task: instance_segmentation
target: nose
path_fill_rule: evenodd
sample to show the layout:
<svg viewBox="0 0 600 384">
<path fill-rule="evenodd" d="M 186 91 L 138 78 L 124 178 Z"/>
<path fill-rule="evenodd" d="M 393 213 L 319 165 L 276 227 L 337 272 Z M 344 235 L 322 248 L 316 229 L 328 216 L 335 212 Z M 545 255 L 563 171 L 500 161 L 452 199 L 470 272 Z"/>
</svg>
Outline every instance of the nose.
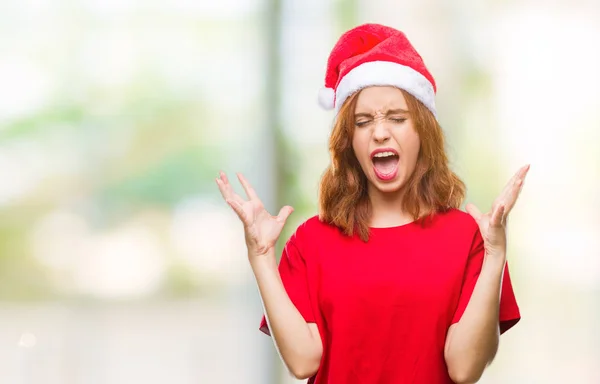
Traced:
<svg viewBox="0 0 600 384">
<path fill-rule="evenodd" d="M 378 119 L 375 123 L 374 125 L 373 138 L 375 142 L 379 143 L 383 143 L 390 139 L 390 132 L 388 127 L 385 121 L 382 121 L 382 119 Z"/>
</svg>

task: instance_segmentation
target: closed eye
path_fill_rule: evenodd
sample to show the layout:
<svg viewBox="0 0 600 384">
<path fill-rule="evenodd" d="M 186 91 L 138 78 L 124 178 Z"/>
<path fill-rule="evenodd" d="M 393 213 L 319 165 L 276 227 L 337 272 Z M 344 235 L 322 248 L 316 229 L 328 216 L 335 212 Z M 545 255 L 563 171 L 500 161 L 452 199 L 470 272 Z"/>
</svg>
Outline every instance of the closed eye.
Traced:
<svg viewBox="0 0 600 384">
<path fill-rule="evenodd" d="M 355 122 L 355 125 L 358 127 L 363 127 L 370 123 L 372 121 L 368 120 L 365 120 L 367 121 L 361 121 Z"/>
<path fill-rule="evenodd" d="M 404 118 L 390 118 L 391 121 L 395 123 L 402 123 L 406 121 L 408 119 Z"/>
</svg>

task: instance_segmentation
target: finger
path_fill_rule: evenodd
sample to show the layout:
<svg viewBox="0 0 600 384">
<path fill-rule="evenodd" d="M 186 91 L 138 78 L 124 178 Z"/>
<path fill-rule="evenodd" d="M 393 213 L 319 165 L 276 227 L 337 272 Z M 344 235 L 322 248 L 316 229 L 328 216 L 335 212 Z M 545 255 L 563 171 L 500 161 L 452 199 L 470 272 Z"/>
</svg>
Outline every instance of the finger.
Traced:
<svg viewBox="0 0 600 384">
<path fill-rule="evenodd" d="M 515 175 L 512 184 L 513 188 L 510 189 L 515 190 L 519 191 L 522 187 L 522 186 L 530 168 L 530 167 L 529 163 L 519 169 Z"/>
<path fill-rule="evenodd" d="M 229 184 L 229 181 L 226 175 L 223 171 L 220 171 L 219 174 L 220 178 L 225 184 Z"/>
<path fill-rule="evenodd" d="M 283 207 L 282 207 L 278 214 L 277 219 L 280 222 L 285 223 L 288 218 L 294 210 L 291 206 L 285 206 Z"/>
<path fill-rule="evenodd" d="M 504 219 L 505 208 L 505 204 L 504 203 L 500 203 L 497 208 L 493 210 L 492 216 L 490 220 L 490 225 L 495 227 L 499 227 L 502 226 Z"/>
<path fill-rule="evenodd" d="M 515 183 L 514 182 L 519 179 L 522 179 L 527 172 L 528 172 L 530 166 L 528 163 L 527 165 L 520 167 L 515 173 L 511 179 L 511 182 Z"/>
<path fill-rule="evenodd" d="M 525 177 L 530 167 L 529 163 L 519 169 L 511 178 L 507 183 L 500 194 L 495 201 L 492 208 L 495 209 L 500 202 L 506 202 L 505 209 L 508 213 L 513 206 L 519 191 L 522 186 Z"/>
<path fill-rule="evenodd" d="M 525 165 L 527 166 L 522 167 L 518 174 L 517 178 L 514 182 L 513 186 L 506 197 L 505 216 L 508 215 L 514 206 L 522 190 L 524 183 L 525 178 L 529 170 L 529 165 Z"/>
<path fill-rule="evenodd" d="M 227 204 L 231 207 L 238 216 L 244 225 L 245 226 L 251 225 L 250 224 L 248 218 L 242 207 L 242 206 L 239 202 L 232 200 L 226 200 Z"/>
<path fill-rule="evenodd" d="M 513 188 L 510 192 L 506 199 L 505 210 L 505 215 L 508 215 L 516 203 L 521 191 L 523 183 L 523 180 L 517 180 L 514 187 Z"/>
<path fill-rule="evenodd" d="M 515 184 L 515 182 L 518 178 L 521 171 L 521 169 L 519 169 L 509 180 L 505 185 L 499 196 L 496 199 L 493 205 L 492 209 L 495 209 L 501 201 L 505 201 L 513 189 Z"/>
<path fill-rule="evenodd" d="M 231 200 L 236 201 L 240 204 L 244 202 L 243 198 L 237 194 L 236 194 L 231 185 L 225 173 L 221 171 L 220 174 L 219 172 L 220 177 L 216 179 L 217 184 L 222 195 L 225 200 Z"/>
<path fill-rule="evenodd" d="M 467 204 L 465 208 L 470 215 L 474 218 L 476 222 L 479 222 L 482 216 L 482 214 L 481 212 L 474 204 L 470 203 L 468 204 Z"/>
<path fill-rule="evenodd" d="M 530 168 L 530 167 L 529 163 L 519 169 L 515 174 L 512 179 L 512 186 L 521 186 Z"/>
<path fill-rule="evenodd" d="M 259 199 L 256 193 L 253 188 L 250 184 L 241 173 L 237 174 L 239 180 L 243 187 L 247 195 L 250 200 L 259 200 Z"/>
<path fill-rule="evenodd" d="M 222 182 L 228 195 L 231 195 L 235 193 L 232 186 L 228 179 L 226 175 L 223 171 L 220 171 L 219 175 Z"/>
<path fill-rule="evenodd" d="M 220 192 L 223 198 L 227 201 L 229 198 L 229 194 L 225 185 L 222 179 L 220 178 L 216 178 L 218 179 L 215 179 L 218 186 Z"/>
</svg>

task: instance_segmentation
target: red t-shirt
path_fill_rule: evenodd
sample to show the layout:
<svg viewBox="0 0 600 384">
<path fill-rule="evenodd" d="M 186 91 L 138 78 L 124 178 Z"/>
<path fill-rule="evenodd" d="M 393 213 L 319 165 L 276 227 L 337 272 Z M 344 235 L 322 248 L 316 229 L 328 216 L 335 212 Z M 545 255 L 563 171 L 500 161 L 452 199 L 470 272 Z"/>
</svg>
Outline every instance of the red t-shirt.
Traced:
<svg viewBox="0 0 600 384">
<path fill-rule="evenodd" d="M 388 228 L 372 228 L 370 240 L 366 243 L 355 237 L 346 237 L 336 227 L 323 223 L 315 216 L 299 226 L 286 244 L 279 266 L 279 271 L 288 295 L 306 321 L 317 323 L 323 343 L 323 354 L 318 373 L 308 381 L 315 384 L 346 384 L 351 383 L 376 384 L 442 384 L 451 383 L 444 357 L 444 346 L 449 325 L 459 321 L 468 303 L 481 269 L 484 255 L 483 240 L 477 225 L 471 216 L 457 209 L 452 209 L 444 213 L 438 213 L 426 224 L 414 223 Z M 504 273 L 499 314 L 501 332 L 505 332 L 519 321 L 520 315 L 513 291 L 507 266 Z M 264 316 L 259 329 L 269 335 Z"/>
</svg>

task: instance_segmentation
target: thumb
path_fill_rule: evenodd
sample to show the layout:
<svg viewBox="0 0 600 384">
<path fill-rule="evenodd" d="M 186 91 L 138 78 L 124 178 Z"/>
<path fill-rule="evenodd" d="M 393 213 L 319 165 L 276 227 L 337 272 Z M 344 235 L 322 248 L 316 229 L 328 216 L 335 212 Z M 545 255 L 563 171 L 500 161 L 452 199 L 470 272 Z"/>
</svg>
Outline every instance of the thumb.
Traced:
<svg viewBox="0 0 600 384">
<path fill-rule="evenodd" d="M 294 210 L 291 206 L 285 206 L 281 208 L 277 217 L 277 221 L 284 223 L 285 223 L 287 219 L 291 214 Z"/>
<path fill-rule="evenodd" d="M 465 208 L 466 208 L 466 211 L 474 218 L 476 222 L 479 222 L 481 218 L 482 214 L 478 208 L 473 204 L 472 203 L 468 203 Z"/>
</svg>

